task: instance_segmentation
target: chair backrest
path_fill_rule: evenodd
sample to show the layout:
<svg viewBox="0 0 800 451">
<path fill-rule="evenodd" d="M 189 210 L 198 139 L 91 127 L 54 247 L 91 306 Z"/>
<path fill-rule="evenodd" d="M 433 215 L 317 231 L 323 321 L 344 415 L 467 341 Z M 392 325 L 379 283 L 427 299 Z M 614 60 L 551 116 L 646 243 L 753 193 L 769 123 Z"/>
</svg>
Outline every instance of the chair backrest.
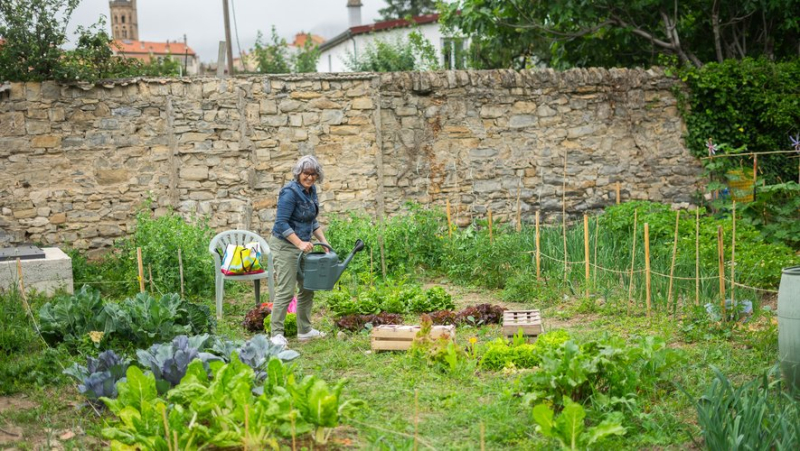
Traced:
<svg viewBox="0 0 800 451">
<path fill-rule="evenodd" d="M 271 252 L 266 240 L 259 235 L 253 232 L 245 230 L 229 230 L 217 234 L 211 241 L 209 247 L 209 251 L 213 256 L 218 272 L 222 262 L 222 257 L 228 244 L 243 245 L 252 242 L 259 242 L 262 254 L 270 254 Z"/>
</svg>

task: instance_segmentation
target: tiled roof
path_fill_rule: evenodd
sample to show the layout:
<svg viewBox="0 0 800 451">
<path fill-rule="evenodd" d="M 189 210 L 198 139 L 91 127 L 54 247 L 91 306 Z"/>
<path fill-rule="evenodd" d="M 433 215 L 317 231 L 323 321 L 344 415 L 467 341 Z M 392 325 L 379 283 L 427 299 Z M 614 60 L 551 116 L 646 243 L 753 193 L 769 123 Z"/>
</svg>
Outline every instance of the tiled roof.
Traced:
<svg viewBox="0 0 800 451">
<path fill-rule="evenodd" d="M 304 46 L 307 38 L 309 34 L 307 33 L 297 33 L 293 42 L 291 45 L 300 48 Z M 314 44 L 319 45 L 325 42 L 325 38 L 321 36 L 312 34 L 311 39 Z"/>
<path fill-rule="evenodd" d="M 385 31 L 397 28 L 405 28 L 412 25 L 412 21 L 417 25 L 421 25 L 438 22 L 439 14 L 429 14 L 411 18 L 411 21 L 404 19 L 397 19 L 388 21 L 378 22 L 372 24 L 350 27 L 342 33 L 320 45 L 319 49 L 323 51 L 333 47 L 344 41 L 356 35 Z"/>
<path fill-rule="evenodd" d="M 169 54 L 178 55 L 182 55 L 186 53 L 190 55 L 196 55 L 192 49 L 182 42 L 161 42 L 143 41 L 121 40 L 114 40 L 111 45 L 117 53 L 132 54 L 144 54 L 165 55 Z"/>
</svg>

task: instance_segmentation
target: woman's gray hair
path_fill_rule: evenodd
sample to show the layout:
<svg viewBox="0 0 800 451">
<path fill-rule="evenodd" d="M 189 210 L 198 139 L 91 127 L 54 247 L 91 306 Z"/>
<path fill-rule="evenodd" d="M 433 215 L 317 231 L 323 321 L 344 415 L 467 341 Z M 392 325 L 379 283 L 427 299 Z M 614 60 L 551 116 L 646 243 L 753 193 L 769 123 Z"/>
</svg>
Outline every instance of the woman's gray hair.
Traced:
<svg viewBox="0 0 800 451">
<path fill-rule="evenodd" d="M 316 181 L 321 183 L 324 178 L 324 173 L 322 167 L 315 157 L 307 155 L 300 158 L 297 162 L 292 169 L 293 176 L 296 181 L 299 181 L 300 175 L 303 172 L 307 170 L 311 170 L 315 171 L 318 175 Z"/>
</svg>

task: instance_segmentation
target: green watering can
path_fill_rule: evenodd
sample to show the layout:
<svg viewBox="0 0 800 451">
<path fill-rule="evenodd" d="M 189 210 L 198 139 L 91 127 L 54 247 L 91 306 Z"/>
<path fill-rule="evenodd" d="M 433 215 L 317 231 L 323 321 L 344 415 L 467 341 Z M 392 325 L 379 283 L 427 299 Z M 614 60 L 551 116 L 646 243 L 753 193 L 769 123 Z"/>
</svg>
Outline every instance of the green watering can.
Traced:
<svg viewBox="0 0 800 451">
<path fill-rule="evenodd" d="M 364 248 L 364 244 L 362 240 L 358 239 L 353 250 L 342 263 L 340 263 L 337 255 L 330 246 L 322 243 L 313 243 L 314 246 L 321 246 L 327 248 L 329 252 L 312 252 L 307 254 L 302 253 L 298 256 L 297 271 L 297 277 L 302 281 L 304 289 L 312 291 L 327 290 L 332 290 L 335 284 L 356 253 L 360 251 Z"/>
</svg>

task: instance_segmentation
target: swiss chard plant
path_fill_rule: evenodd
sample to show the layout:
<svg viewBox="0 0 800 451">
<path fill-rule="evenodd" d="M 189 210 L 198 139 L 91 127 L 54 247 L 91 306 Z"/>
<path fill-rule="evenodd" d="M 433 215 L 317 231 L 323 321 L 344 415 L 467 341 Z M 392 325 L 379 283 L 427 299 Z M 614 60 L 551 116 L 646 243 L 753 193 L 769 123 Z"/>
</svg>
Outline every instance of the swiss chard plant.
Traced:
<svg viewBox="0 0 800 451">
<path fill-rule="evenodd" d="M 560 414 L 556 417 L 553 409 L 545 404 L 539 404 L 533 408 L 533 418 L 537 425 L 536 431 L 545 436 L 557 440 L 562 449 L 574 451 L 592 449 L 593 445 L 612 435 L 624 435 L 626 430 L 621 423 L 621 415 L 617 413 L 610 415 L 599 424 L 587 428 L 585 424 L 586 413 L 583 407 L 578 403 L 566 400 L 565 405 Z"/>
</svg>

